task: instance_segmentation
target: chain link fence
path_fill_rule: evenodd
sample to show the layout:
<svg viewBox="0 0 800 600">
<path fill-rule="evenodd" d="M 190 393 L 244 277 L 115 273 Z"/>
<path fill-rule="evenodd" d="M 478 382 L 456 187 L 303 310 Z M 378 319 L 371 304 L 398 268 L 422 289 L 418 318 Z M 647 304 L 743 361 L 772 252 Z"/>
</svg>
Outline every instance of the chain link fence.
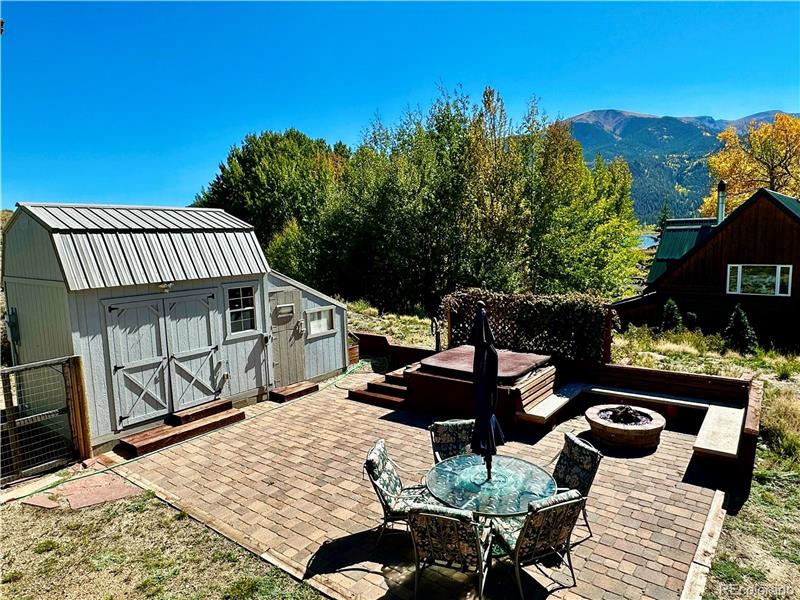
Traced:
<svg viewBox="0 0 800 600">
<path fill-rule="evenodd" d="M 66 357 L 57 359 L 0 369 L 0 486 L 53 469 L 91 455 L 86 418 L 86 404 L 83 395 L 81 366 L 79 357 Z"/>
</svg>

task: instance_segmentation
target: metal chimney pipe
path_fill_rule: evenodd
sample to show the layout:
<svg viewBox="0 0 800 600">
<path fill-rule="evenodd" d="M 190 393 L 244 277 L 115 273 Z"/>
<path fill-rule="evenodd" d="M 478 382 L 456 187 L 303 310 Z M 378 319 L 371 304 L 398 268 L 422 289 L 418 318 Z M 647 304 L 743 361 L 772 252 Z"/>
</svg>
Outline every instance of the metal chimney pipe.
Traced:
<svg viewBox="0 0 800 600">
<path fill-rule="evenodd" d="M 720 180 L 718 184 L 717 191 L 718 195 L 717 210 L 717 224 L 720 224 L 724 220 L 725 216 L 726 194 L 726 188 L 727 184 L 724 180 Z"/>
</svg>

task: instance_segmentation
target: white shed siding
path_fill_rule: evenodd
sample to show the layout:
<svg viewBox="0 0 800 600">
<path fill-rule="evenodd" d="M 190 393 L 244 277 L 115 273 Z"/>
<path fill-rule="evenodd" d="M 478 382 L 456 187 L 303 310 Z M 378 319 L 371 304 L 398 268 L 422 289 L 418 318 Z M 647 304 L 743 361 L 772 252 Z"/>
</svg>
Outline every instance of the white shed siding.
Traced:
<svg viewBox="0 0 800 600">
<path fill-rule="evenodd" d="M 89 401 L 90 419 L 94 444 L 102 443 L 111 438 L 118 429 L 117 417 L 114 413 L 112 378 L 108 362 L 109 350 L 106 335 L 106 316 L 103 300 L 124 299 L 156 295 L 168 299 L 170 293 L 213 289 L 218 298 L 220 342 L 219 358 L 228 369 L 230 377 L 225 386 L 223 396 L 256 391 L 259 387 L 266 386 L 265 357 L 259 367 L 258 351 L 253 349 L 254 345 L 262 348 L 261 355 L 266 356 L 260 336 L 263 328 L 251 336 L 226 339 L 226 334 L 224 286 L 232 283 L 253 284 L 263 288 L 262 277 L 246 278 L 209 279 L 176 283 L 169 293 L 165 294 L 155 285 L 130 286 L 98 290 L 86 290 L 69 293 L 69 320 L 72 324 L 72 341 L 75 353 L 83 355 L 87 397 Z M 259 290 L 257 305 L 262 316 L 264 292 Z"/>
<path fill-rule="evenodd" d="M 52 281 L 63 281 L 63 277 L 49 232 L 30 216 L 23 211 L 13 217 L 13 222 L 9 225 L 4 239 L 3 258 L 3 276 Z"/>
<path fill-rule="evenodd" d="M 60 282 L 14 279 L 6 278 L 5 285 L 7 307 L 16 310 L 20 343 L 14 345 L 16 363 L 19 364 L 72 355 L 73 347 L 70 335 L 66 287 Z"/>
</svg>

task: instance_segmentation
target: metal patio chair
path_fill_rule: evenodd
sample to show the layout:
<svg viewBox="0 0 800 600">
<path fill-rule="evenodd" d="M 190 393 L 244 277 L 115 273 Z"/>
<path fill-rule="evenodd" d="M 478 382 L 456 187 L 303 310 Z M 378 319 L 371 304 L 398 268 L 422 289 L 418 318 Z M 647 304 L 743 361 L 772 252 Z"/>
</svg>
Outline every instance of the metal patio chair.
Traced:
<svg viewBox="0 0 800 600">
<path fill-rule="evenodd" d="M 472 452 L 470 448 L 475 423 L 475 419 L 454 419 L 446 421 L 434 422 L 428 428 L 430 432 L 434 460 L 436 464 L 448 458 Z"/>
<path fill-rule="evenodd" d="M 565 434 L 565 441 L 552 475 L 558 487 L 557 492 L 574 489 L 578 491 L 583 497 L 587 498 L 603 456 L 597 449 L 588 442 L 569 432 Z M 585 524 L 591 538 L 592 532 L 589 523 L 585 503 L 582 512 Z"/>
<path fill-rule="evenodd" d="M 472 512 L 438 505 L 414 505 L 407 516 L 414 546 L 415 560 L 415 598 L 418 592 L 420 579 L 424 568 L 434 565 L 442 566 L 464 572 L 474 572 L 478 574 L 478 586 L 479 598 L 483 599 L 483 592 L 487 574 L 491 564 L 492 534 L 490 523 L 477 520 Z"/>
<path fill-rule="evenodd" d="M 398 472 L 399 468 L 388 455 L 384 439 L 379 439 L 368 454 L 364 465 L 364 469 L 372 484 L 383 510 L 383 523 L 380 527 L 380 533 L 376 543 L 379 543 L 388 526 L 396 522 L 406 522 L 410 507 L 415 504 L 439 505 L 440 504 L 430 493 L 424 485 L 417 485 L 404 487 Z"/>
<path fill-rule="evenodd" d="M 516 579 L 520 597 L 524 599 L 521 576 L 522 566 L 535 565 L 540 572 L 559 585 L 563 585 L 545 572 L 539 564 L 545 558 L 555 556 L 562 562 L 567 563 L 572 579 L 572 588 L 577 584 L 571 558 L 571 535 L 585 503 L 585 498 L 576 490 L 570 490 L 530 504 L 527 516 L 496 519 L 492 521 L 495 543 L 508 554 L 514 563 Z"/>
</svg>

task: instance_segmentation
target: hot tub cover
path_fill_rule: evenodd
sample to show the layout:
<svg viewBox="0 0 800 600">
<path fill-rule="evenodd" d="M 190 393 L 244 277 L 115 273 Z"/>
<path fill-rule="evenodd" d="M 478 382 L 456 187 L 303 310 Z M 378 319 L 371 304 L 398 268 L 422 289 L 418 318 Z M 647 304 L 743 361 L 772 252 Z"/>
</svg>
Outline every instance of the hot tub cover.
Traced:
<svg viewBox="0 0 800 600">
<path fill-rule="evenodd" d="M 422 360 L 420 370 L 424 372 L 462 379 L 471 379 L 474 353 L 474 347 L 470 345 L 463 345 L 436 354 Z M 523 353 L 504 350 L 498 350 L 498 382 L 502 384 L 512 383 L 528 373 L 549 364 L 551 356 L 530 353 Z"/>
</svg>

